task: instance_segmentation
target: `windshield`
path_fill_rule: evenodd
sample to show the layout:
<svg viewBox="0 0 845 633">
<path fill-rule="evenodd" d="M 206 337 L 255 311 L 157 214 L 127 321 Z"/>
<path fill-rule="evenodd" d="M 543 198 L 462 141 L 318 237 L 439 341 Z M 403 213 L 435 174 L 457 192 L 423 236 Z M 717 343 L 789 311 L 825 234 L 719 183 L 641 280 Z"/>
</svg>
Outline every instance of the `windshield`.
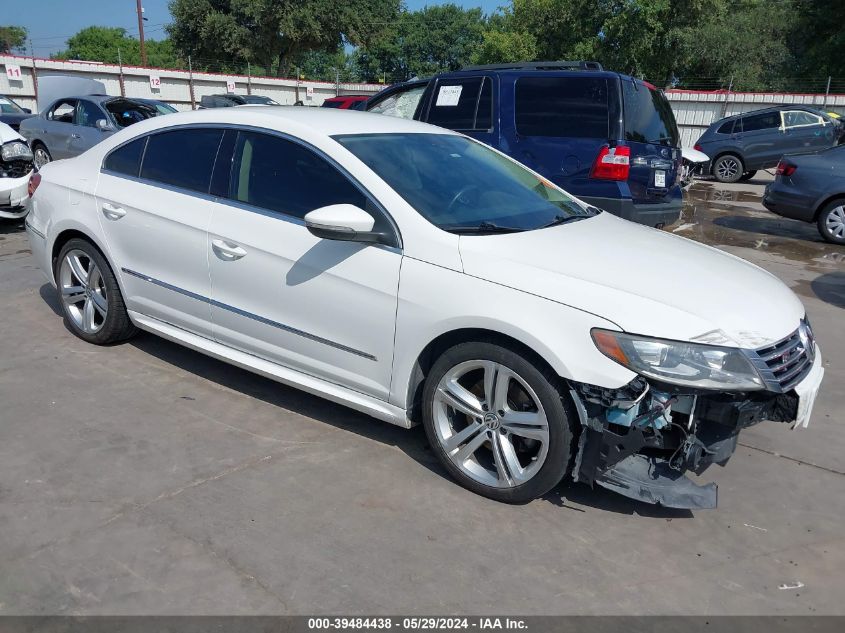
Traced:
<svg viewBox="0 0 845 633">
<path fill-rule="evenodd" d="M 626 80 L 622 82 L 624 91 L 624 106 L 625 136 L 628 141 L 652 143 L 674 147 L 680 147 L 678 130 L 671 106 L 663 93 L 655 88 L 651 88 L 644 84 Z"/>
<path fill-rule="evenodd" d="M 10 99 L 6 97 L 0 96 L 0 113 L 7 114 L 22 114 L 24 113 L 23 109 Z"/>
<path fill-rule="evenodd" d="M 532 230 L 594 215 L 598 211 L 584 207 L 550 182 L 535 175 L 525 168 L 476 141 L 458 135 L 409 133 L 337 135 L 334 139 L 359 158 L 430 222 L 442 229 L 454 232 L 500 232 Z"/>
</svg>

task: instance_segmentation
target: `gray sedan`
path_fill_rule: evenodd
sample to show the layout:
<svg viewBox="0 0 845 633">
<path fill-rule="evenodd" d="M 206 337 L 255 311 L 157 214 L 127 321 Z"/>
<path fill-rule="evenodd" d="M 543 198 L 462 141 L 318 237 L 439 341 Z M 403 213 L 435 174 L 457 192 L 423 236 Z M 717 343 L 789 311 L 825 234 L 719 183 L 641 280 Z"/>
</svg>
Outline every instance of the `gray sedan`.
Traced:
<svg viewBox="0 0 845 633">
<path fill-rule="evenodd" d="M 115 132 L 136 122 L 159 115 L 159 109 L 140 100 L 96 95 L 60 98 L 36 116 L 23 121 L 20 126 L 20 134 L 26 138 L 33 152 L 36 167 L 39 168 L 52 160 L 75 157 Z"/>
<path fill-rule="evenodd" d="M 816 153 L 785 156 L 777 166 L 776 178 L 766 189 L 763 200 L 764 206 L 772 212 L 784 217 L 816 223 L 823 238 L 832 243 L 845 244 L 845 144 Z"/>
</svg>

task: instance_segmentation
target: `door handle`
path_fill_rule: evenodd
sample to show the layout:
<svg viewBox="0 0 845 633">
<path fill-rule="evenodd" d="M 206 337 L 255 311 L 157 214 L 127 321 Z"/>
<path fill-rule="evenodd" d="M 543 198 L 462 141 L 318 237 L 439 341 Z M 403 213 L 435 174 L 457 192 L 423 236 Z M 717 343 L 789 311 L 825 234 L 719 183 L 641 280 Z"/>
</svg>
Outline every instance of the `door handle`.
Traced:
<svg viewBox="0 0 845 633">
<path fill-rule="evenodd" d="M 109 203 L 104 203 L 102 206 L 102 211 L 105 217 L 110 220 L 118 220 L 126 215 L 126 210 L 121 207 L 113 205 Z"/>
<path fill-rule="evenodd" d="M 76 133 L 73 133 L 69 136 L 74 139 L 78 139 L 82 137 L 80 135 Z"/>
<path fill-rule="evenodd" d="M 213 249 L 218 256 L 225 260 L 232 261 L 242 258 L 247 254 L 245 250 L 239 246 L 220 239 L 213 239 L 211 242 Z"/>
</svg>

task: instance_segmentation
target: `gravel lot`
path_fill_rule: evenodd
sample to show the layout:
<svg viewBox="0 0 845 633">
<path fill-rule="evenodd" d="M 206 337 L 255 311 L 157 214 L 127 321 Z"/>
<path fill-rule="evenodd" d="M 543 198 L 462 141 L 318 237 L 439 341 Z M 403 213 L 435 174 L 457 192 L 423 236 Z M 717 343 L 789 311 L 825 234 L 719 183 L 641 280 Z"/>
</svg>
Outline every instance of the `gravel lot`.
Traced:
<svg viewBox="0 0 845 633">
<path fill-rule="evenodd" d="M 409 614 L 845 614 L 845 428 L 841 406 L 845 406 L 845 249 L 822 242 L 814 226 L 776 218 L 759 205 L 763 180 L 735 185 L 696 183 L 682 221 L 666 230 L 714 245 L 759 264 L 784 280 L 804 301 L 822 349 L 827 373 L 809 429 L 792 431 L 786 426 L 767 422 L 742 433 L 740 449 L 726 468 L 713 467 L 702 477 L 720 484 L 719 509 L 692 513 L 639 504 L 601 490 L 565 482 L 546 498 L 519 508 L 498 504 L 464 491 L 447 478 L 428 449 L 421 428 L 403 431 L 144 334 L 128 344 L 98 349 L 75 338 L 64 328 L 52 290 L 32 261 L 21 225 L 0 224 L 0 295 L 3 299 L 0 355 L 0 614 Z"/>
</svg>

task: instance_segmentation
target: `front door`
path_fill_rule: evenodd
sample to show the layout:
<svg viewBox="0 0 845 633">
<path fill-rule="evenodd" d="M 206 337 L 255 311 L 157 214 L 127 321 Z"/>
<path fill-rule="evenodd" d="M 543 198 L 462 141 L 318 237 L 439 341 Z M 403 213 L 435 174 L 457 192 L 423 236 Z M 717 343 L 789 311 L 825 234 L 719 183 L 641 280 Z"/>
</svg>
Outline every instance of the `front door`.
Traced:
<svg viewBox="0 0 845 633">
<path fill-rule="evenodd" d="M 86 99 L 79 99 L 77 103 L 73 126 L 68 139 L 68 147 L 67 152 L 69 156 L 75 156 L 80 154 L 92 147 L 108 136 L 109 132 L 101 130 L 96 126 L 96 121 L 102 119 L 108 121 L 106 115 L 98 105 Z"/>
<path fill-rule="evenodd" d="M 825 121 L 821 116 L 803 110 L 781 111 L 783 140 L 782 147 L 782 153 L 813 152 L 833 145 L 835 132 L 833 125 Z"/>
<path fill-rule="evenodd" d="M 401 254 L 397 247 L 316 238 L 307 230 L 302 219 L 307 212 L 330 204 L 349 203 L 368 210 L 376 219 L 376 226 L 392 232 L 389 219 L 349 177 L 311 148 L 282 136 L 242 130 L 238 135 L 231 171 L 228 201 L 216 203 L 209 232 L 207 250 L 212 288 L 212 315 L 215 338 L 223 344 L 337 384 L 386 400 L 389 392 Z"/>
<path fill-rule="evenodd" d="M 217 129 L 183 128 L 151 134 L 119 147 L 107 156 L 96 189 L 97 212 L 110 250 L 118 264 L 127 308 L 211 339 L 210 304 L 211 286 L 208 273 L 207 232 L 214 203 L 208 193 L 213 169 L 223 132 Z"/>
</svg>

